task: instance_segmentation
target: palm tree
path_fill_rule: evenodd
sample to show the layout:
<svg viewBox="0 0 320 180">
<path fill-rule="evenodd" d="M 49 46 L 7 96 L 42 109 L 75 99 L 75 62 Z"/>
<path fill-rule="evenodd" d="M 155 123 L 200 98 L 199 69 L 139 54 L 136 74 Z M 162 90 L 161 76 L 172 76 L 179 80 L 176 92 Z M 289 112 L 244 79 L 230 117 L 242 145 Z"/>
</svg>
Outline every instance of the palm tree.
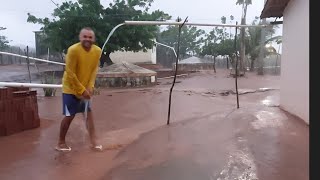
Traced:
<svg viewBox="0 0 320 180">
<path fill-rule="evenodd" d="M 261 37 L 262 28 L 258 27 L 249 27 L 247 31 L 246 42 L 247 52 L 246 54 L 250 56 L 251 62 L 250 67 L 250 71 L 253 71 L 255 60 L 259 57 Z M 266 39 L 267 39 L 264 43 L 264 57 L 277 52 L 276 51 L 275 49 L 270 47 L 269 48 L 265 46 L 267 44 L 271 42 L 277 42 L 279 45 L 282 41 L 282 36 L 278 36 L 272 37 L 272 36 L 275 32 L 275 28 L 277 28 L 277 26 L 273 26 L 267 29 L 266 30 Z M 257 16 L 256 19 L 252 22 L 252 26 L 253 25 L 261 24 L 257 22 L 259 18 Z"/>
<path fill-rule="evenodd" d="M 267 40 L 266 39 L 266 43 L 273 42 L 271 41 L 278 43 L 276 44 L 281 44 L 282 42 L 282 36 L 276 36 L 271 38 Z"/>
<path fill-rule="evenodd" d="M 244 67 L 245 49 L 245 31 L 246 31 L 244 27 L 242 27 L 240 33 L 240 40 L 241 38 L 240 47 L 240 71 L 244 71 Z M 252 4 L 252 0 L 237 0 L 236 4 L 238 5 L 242 5 L 242 10 L 241 25 L 245 25 L 246 23 L 246 19 L 247 9 L 248 5 Z"/>
<path fill-rule="evenodd" d="M 230 15 L 230 24 L 232 24 L 234 19 L 234 16 L 232 15 Z M 232 36 L 231 31 L 231 27 L 229 27 L 229 31 L 230 35 L 229 33 L 229 38 L 231 38 L 231 34 Z"/>
</svg>

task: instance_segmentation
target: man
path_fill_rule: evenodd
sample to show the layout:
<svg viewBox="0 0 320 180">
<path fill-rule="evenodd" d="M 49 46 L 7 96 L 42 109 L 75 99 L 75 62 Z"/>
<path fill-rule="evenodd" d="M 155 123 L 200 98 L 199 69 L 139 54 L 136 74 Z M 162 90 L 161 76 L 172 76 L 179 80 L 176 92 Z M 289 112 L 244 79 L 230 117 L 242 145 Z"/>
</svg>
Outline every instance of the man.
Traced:
<svg viewBox="0 0 320 180">
<path fill-rule="evenodd" d="M 90 99 L 93 94 L 93 90 L 97 72 L 101 51 L 99 47 L 93 44 L 95 41 L 95 34 L 91 28 L 86 27 L 81 30 L 79 36 L 80 42 L 73 45 L 69 47 L 66 56 L 66 64 L 64 73 L 62 81 L 62 87 L 63 95 L 62 93 L 63 103 L 63 113 L 65 116 L 61 122 L 60 131 L 59 141 L 55 149 L 59 151 L 71 151 L 71 147 L 68 146 L 65 141 L 65 137 L 72 121 L 77 113 L 82 113 L 87 112 L 86 115 L 87 115 L 86 126 L 89 133 L 91 143 L 93 149 L 98 150 L 102 150 L 102 146 L 97 144 L 92 112 L 91 113 Z"/>
<path fill-rule="evenodd" d="M 103 52 L 102 56 L 101 54 L 100 63 L 100 68 L 104 68 L 103 67 L 107 59 L 106 52 Z"/>
<path fill-rule="evenodd" d="M 104 64 L 107 63 L 107 65 L 112 65 L 113 63 L 110 58 L 110 56 L 111 52 L 107 51 L 109 52 L 103 52 L 102 56 L 101 54 L 100 64 L 100 68 L 103 68 Z"/>
</svg>

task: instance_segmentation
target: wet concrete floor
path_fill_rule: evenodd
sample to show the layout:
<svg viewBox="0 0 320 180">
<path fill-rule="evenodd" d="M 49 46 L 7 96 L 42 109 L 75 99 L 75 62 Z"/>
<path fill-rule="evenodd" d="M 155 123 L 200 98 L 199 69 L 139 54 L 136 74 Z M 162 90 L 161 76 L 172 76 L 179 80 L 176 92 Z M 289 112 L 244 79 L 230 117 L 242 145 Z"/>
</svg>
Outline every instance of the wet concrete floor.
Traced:
<svg viewBox="0 0 320 180">
<path fill-rule="evenodd" d="M 145 89 L 115 90 L 101 90 L 101 94 L 93 97 L 93 105 L 96 127 L 100 142 L 106 149 L 102 152 L 92 152 L 89 147 L 89 143 L 81 115 L 77 116 L 71 126 L 66 140 L 73 148 L 70 153 L 59 153 L 53 149 L 57 141 L 60 122 L 62 117 L 61 112 L 61 93 L 51 98 L 39 97 L 38 102 L 41 121 L 41 128 L 36 129 L 5 137 L 0 137 L 0 179 L 94 179 L 117 180 L 167 179 L 184 180 L 202 179 L 206 180 L 216 179 L 225 180 L 229 179 L 294 180 L 304 180 L 309 179 L 309 127 L 300 119 L 279 109 L 279 77 L 273 76 L 257 77 L 252 74 L 248 74 L 248 78 L 239 79 L 239 87 L 243 89 L 273 88 L 274 90 L 262 92 L 256 92 L 240 95 L 240 109 L 236 109 L 236 95 L 230 94 L 221 96 L 220 92 L 234 88 L 234 79 L 225 77 L 227 73 L 218 71 L 216 75 L 209 73 L 192 75 L 186 78 L 180 78 L 173 94 L 171 124 L 166 126 L 168 103 L 168 95 L 170 86 L 165 83 L 171 79 L 162 81 L 159 86 Z"/>
</svg>

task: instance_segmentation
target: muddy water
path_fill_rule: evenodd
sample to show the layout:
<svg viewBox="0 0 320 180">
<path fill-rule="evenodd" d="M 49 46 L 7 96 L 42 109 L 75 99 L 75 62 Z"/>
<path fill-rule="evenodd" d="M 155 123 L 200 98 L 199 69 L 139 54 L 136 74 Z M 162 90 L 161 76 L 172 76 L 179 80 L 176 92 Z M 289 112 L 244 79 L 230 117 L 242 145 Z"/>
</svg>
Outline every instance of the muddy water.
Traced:
<svg viewBox="0 0 320 180">
<path fill-rule="evenodd" d="M 164 85 L 165 81 L 156 87 L 145 89 L 121 90 L 103 90 L 100 95 L 93 97 L 93 107 L 95 115 L 95 123 L 100 142 L 106 147 L 112 148 L 99 153 L 90 152 L 87 136 L 81 116 L 77 116 L 71 126 L 67 136 L 67 141 L 73 148 L 72 152 L 63 154 L 53 151 L 57 140 L 59 124 L 62 117 L 61 112 L 61 92 L 55 97 L 49 98 L 39 97 L 39 111 L 42 118 L 41 128 L 6 137 L 0 137 L 1 154 L 0 161 L 0 179 L 151 179 L 249 179 L 291 179 L 303 180 L 309 178 L 308 153 L 308 126 L 298 119 L 280 110 L 277 106 L 279 102 L 279 90 L 246 94 L 240 96 L 240 109 L 236 109 L 236 100 L 234 95 L 220 96 L 218 91 L 232 88 L 232 81 L 213 78 L 209 75 L 193 76 L 186 79 L 180 78 L 176 89 L 173 94 L 171 125 L 166 127 L 169 85 Z M 266 81 L 253 82 L 249 79 L 243 79 L 244 89 L 251 89 L 278 86 L 277 80 L 271 81 L 272 77 L 267 77 Z M 212 84 L 197 84 L 201 82 L 207 82 L 208 78 Z"/>
<path fill-rule="evenodd" d="M 308 127 L 299 119 L 276 108 L 272 108 L 261 106 L 255 107 L 248 105 L 248 109 L 240 110 L 235 110 L 228 113 L 219 112 L 205 117 L 199 117 L 194 120 L 178 122 L 168 127 L 164 126 L 144 135 L 119 153 L 115 161 L 119 164 L 105 175 L 103 179 L 196 179 L 245 179 L 249 180 L 258 179 L 309 179 L 308 170 L 309 168 L 308 163 Z"/>
</svg>

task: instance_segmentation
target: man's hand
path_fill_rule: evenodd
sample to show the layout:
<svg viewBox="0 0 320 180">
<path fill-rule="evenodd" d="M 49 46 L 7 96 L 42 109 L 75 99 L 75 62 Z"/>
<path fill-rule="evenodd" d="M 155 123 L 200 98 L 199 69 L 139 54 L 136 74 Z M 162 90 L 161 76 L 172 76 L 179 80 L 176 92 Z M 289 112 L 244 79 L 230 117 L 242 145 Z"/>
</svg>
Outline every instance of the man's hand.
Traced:
<svg viewBox="0 0 320 180">
<path fill-rule="evenodd" d="M 91 94 L 87 91 L 89 90 L 85 90 L 82 95 L 83 98 L 86 99 L 90 99 L 91 98 Z"/>
<path fill-rule="evenodd" d="M 93 88 L 88 88 L 86 89 L 90 95 L 91 96 L 93 96 Z"/>
</svg>

